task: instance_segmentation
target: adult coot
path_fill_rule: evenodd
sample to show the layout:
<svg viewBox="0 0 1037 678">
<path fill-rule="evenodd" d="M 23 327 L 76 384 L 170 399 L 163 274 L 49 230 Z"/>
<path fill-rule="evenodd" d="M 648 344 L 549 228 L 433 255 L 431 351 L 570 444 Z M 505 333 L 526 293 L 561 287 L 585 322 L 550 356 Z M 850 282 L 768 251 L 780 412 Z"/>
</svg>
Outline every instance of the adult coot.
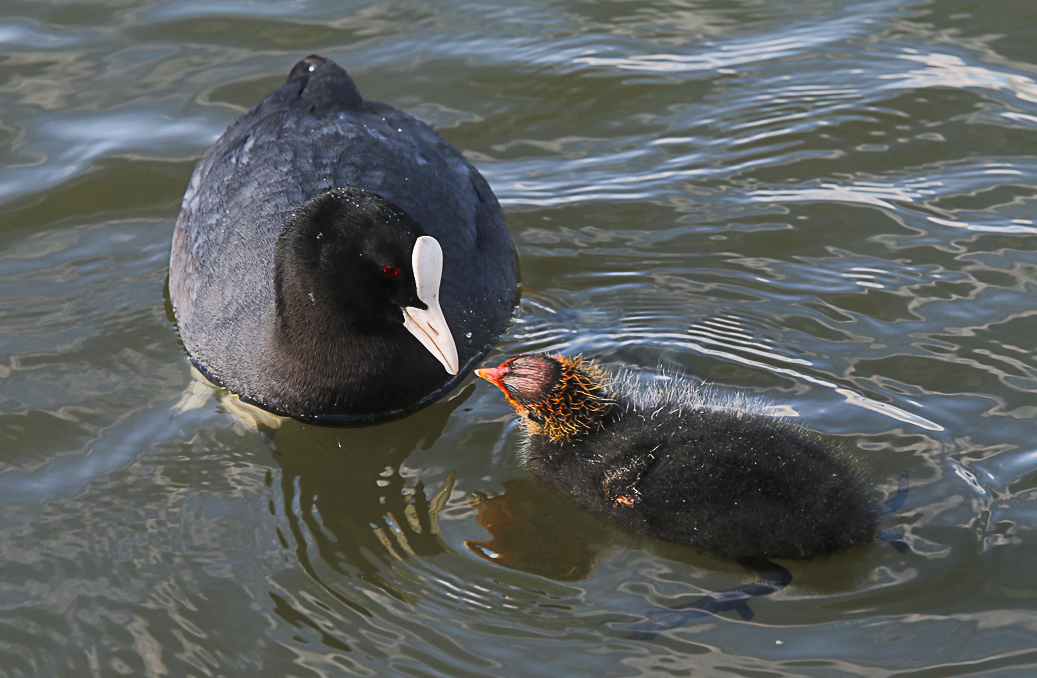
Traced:
<svg viewBox="0 0 1037 678">
<path fill-rule="evenodd" d="M 785 421 L 735 406 L 718 406 L 687 385 L 647 386 L 633 379 L 615 381 L 590 362 L 531 353 L 510 359 L 497 368 L 476 370 L 478 375 L 497 385 L 522 416 L 527 438 L 522 458 L 534 475 L 564 491 L 589 508 L 605 513 L 635 531 L 746 563 L 771 558 L 802 559 L 843 550 L 874 537 L 879 503 L 857 469 L 845 457 L 821 444 L 815 434 Z"/>
<path fill-rule="evenodd" d="M 236 120 L 198 163 L 183 201 L 173 238 L 168 286 L 180 333 L 192 361 L 209 379 L 268 411 L 323 423 L 367 423 L 399 417 L 433 402 L 454 386 L 506 328 L 515 299 L 516 263 L 504 216 L 487 182 L 462 154 L 429 126 L 388 105 L 364 100 L 346 72 L 332 61 L 312 55 L 294 65 L 285 83 Z"/>
</svg>

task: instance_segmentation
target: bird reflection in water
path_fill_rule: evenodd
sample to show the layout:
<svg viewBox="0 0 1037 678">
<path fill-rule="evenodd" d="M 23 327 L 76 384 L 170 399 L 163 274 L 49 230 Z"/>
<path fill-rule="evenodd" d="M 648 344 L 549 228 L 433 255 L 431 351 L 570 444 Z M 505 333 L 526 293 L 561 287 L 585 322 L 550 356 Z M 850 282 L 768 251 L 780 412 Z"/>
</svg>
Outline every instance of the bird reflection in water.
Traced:
<svg viewBox="0 0 1037 678">
<path fill-rule="evenodd" d="M 470 396 L 474 388 L 470 386 L 448 401 L 439 402 L 403 420 L 372 427 L 349 429 L 327 429 L 288 422 L 274 433 L 274 458 L 281 468 L 280 484 L 288 534 L 278 527 L 278 535 L 284 548 L 293 548 L 304 571 L 328 591 L 356 610 L 359 604 L 346 598 L 341 587 L 329 586 L 321 575 L 329 569 L 339 576 L 358 578 L 404 601 L 409 597 L 385 577 L 398 562 L 414 557 L 432 557 L 449 550 L 439 535 L 438 515 L 447 502 L 455 480 L 452 471 L 435 491 L 427 490 L 422 479 L 415 482 L 407 471 L 401 472 L 404 462 L 417 449 L 429 450 L 441 434 L 450 414 Z"/>
<path fill-rule="evenodd" d="M 479 557 L 505 567 L 561 581 L 576 581 L 585 579 L 591 574 L 599 554 L 598 544 L 600 540 L 588 539 L 587 535 L 604 536 L 604 531 L 593 527 L 594 520 L 574 506 L 565 506 L 570 502 L 542 484 L 523 478 L 515 478 L 504 482 L 505 493 L 492 497 L 476 492 L 471 504 L 477 508 L 477 521 L 492 535 L 489 541 L 465 540 L 466 548 Z"/>
<path fill-rule="evenodd" d="M 471 504 L 478 509 L 477 522 L 491 534 L 490 540 L 465 539 L 465 546 L 477 556 L 501 566 L 561 581 L 576 581 L 589 578 L 596 564 L 602 547 L 607 547 L 612 533 L 601 518 L 582 509 L 567 497 L 547 486 L 536 481 L 519 477 L 504 482 L 505 492 L 495 496 L 476 492 Z M 790 584 L 793 575 L 786 568 L 772 561 L 760 559 L 739 563 L 759 578 L 740 586 L 716 592 L 707 592 L 691 603 L 669 607 L 651 607 L 628 612 L 600 623 L 620 632 L 629 640 L 649 640 L 664 631 L 684 626 L 698 620 L 732 612 L 745 621 L 753 620 L 755 613 L 748 605 L 752 599 L 777 593 Z M 898 511 L 903 505 L 909 489 L 906 473 L 901 479 L 896 493 L 881 506 L 880 515 Z M 889 542 L 901 552 L 907 548 L 900 540 L 880 534 L 880 540 Z"/>
<path fill-rule="evenodd" d="M 505 492 L 493 497 L 477 492 L 472 503 L 478 509 L 477 520 L 491 535 L 490 541 L 465 540 L 466 547 L 477 556 L 501 566 L 561 581 L 578 581 L 590 576 L 598 559 L 601 547 L 609 543 L 609 532 L 600 517 L 590 514 L 553 489 L 535 481 L 523 478 L 515 478 L 504 482 Z M 759 580 L 731 589 L 705 594 L 693 603 L 673 608 L 650 608 L 603 622 L 622 632 L 630 639 L 646 640 L 665 630 L 685 625 L 697 619 L 731 611 L 748 621 L 755 615 L 747 604 L 750 599 L 777 592 L 789 584 L 792 577 L 788 570 L 770 561 L 745 563 L 747 568 L 759 574 Z"/>
</svg>

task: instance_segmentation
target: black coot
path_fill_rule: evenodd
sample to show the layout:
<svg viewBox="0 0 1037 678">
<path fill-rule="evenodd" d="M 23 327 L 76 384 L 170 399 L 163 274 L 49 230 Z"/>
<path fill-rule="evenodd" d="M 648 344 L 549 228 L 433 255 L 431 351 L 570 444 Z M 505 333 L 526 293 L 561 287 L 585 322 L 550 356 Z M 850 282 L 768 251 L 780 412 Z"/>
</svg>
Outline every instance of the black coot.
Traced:
<svg viewBox="0 0 1037 678">
<path fill-rule="evenodd" d="M 427 125 L 390 106 L 363 100 L 347 73 L 331 61 L 313 55 L 295 64 L 284 84 L 235 121 L 198 164 L 185 195 L 173 237 L 169 290 L 180 333 L 193 362 L 208 378 L 268 411 L 323 423 L 369 423 L 403 416 L 440 398 L 459 381 L 507 327 L 515 300 L 516 261 L 503 213 L 487 182 L 457 149 Z"/>
<path fill-rule="evenodd" d="M 653 537 L 693 547 L 736 561 L 755 562 L 769 558 L 808 558 L 846 549 L 874 537 L 879 503 L 857 468 L 841 454 L 824 446 L 816 435 L 785 420 L 754 413 L 742 405 L 717 406 L 688 384 L 649 387 L 633 379 L 615 380 L 582 359 L 530 354 L 512 358 L 496 368 L 476 370 L 478 375 L 498 386 L 522 417 L 527 437 L 522 458 L 533 474 L 628 527 Z"/>
</svg>

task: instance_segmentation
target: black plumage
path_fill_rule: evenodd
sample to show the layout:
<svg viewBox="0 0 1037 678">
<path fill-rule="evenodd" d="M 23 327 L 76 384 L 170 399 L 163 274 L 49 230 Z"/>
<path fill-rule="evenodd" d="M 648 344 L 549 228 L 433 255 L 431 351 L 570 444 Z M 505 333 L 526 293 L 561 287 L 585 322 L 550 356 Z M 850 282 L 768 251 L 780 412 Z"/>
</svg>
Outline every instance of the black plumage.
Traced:
<svg viewBox="0 0 1037 678">
<path fill-rule="evenodd" d="M 487 182 L 457 149 L 427 125 L 390 106 L 364 100 L 345 71 L 329 60 L 314 55 L 296 63 L 285 83 L 236 120 L 199 162 L 185 195 L 172 242 L 169 289 L 180 333 L 193 362 L 211 379 L 253 403 L 276 413 L 326 423 L 366 423 L 398 417 L 435 401 L 455 385 L 507 327 L 515 300 L 516 262 L 504 215 Z M 438 357 L 404 326 L 404 307 L 419 311 L 430 306 L 416 294 L 418 243 L 434 239 L 442 251 L 442 273 L 437 297 L 447 329 L 443 333 L 456 347 L 456 375 L 450 373 L 450 358 Z"/>
<path fill-rule="evenodd" d="M 822 443 L 819 436 L 786 420 L 760 414 L 745 405 L 712 403 L 697 388 L 674 380 L 665 385 L 649 385 L 629 377 L 617 381 L 583 360 L 532 354 L 512 358 L 497 368 L 477 370 L 479 375 L 497 385 L 522 416 L 527 435 L 523 453 L 524 463 L 534 475 L 637 532 L 743 562 L 771 558 L 809 558 L 846 549 L 874 537 L 879 502 L 859 470 L 846 456 Z"/>
</svg>

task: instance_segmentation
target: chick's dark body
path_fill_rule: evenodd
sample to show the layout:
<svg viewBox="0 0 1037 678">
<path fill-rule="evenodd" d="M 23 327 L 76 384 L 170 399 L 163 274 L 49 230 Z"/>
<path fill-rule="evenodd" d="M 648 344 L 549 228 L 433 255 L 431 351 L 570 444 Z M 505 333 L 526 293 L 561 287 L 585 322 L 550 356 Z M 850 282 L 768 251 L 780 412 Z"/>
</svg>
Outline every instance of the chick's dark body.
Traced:
<svg viewBox="0 0 1037 678">
<path fill-rule="evenodd" d="M 600 428 L 566 440 L 553 440 L 543 435 L 529 435 L 524 455 L 526 465 L 539 479 L 554 485 L 589 508 L 601 511 L 634 531 L 736 560 L 767 558 L 807 558 L 845 549 L 873 537 L 877 502 L 853 465 L 815 441 L 813 435 L 787 422 L 744 410 L 689 406 L 674 402 L 655 403 L 646 407 L 620 398 Z"/>
<path fill-rule="evenodd" d="M 199 163 L 185 196 L 172 243 L 170 292 L 182 339 L 193 360 L 209 377 L 264 408 L 301 418 L 360 423 L 399 416 L 428 403 L 453 386 L 506 328 L 515 299 L 516 271 L 513 247 L 501 209 L 488 184 L 457 149 L 427 125 L 390 106 L 364 100 L 345 70 L 318 56 L 297 63 L 285 83 L 234 122 Z M 275 289 L 275 249 L 284 224 L 306 202 L 331 190 L 349 187 L 371 192 L 392 202 L 443 248 L 443 268 L 439 299 L 457 349 L 461 370 L 454 377 L 402 327 L 359 322 L 345 326 L 331 318 L 316 318 L 306 336 L 278 336 L 279 309 Z M 349 301 L 349 289 L 335 291 L 339 299 Z"/>
</svg>

